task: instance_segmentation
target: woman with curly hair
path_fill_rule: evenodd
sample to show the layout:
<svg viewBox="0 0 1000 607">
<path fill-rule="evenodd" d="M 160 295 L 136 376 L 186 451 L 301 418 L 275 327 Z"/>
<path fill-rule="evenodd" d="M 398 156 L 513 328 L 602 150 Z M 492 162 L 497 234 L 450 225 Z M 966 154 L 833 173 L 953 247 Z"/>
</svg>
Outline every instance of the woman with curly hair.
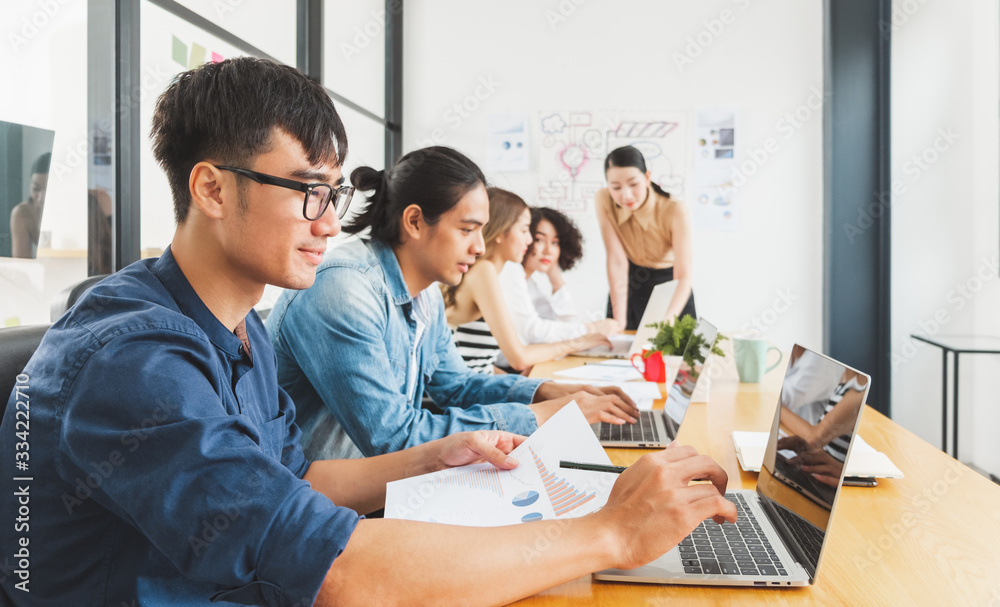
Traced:
<svg viewBox="0 0 1000 607">
<path fill-rule="evenodd" d="M 589 322 L 579 314 L 562 274 L 572 268 L 582 256 L 583 237 L 570 218 L 554 208 L 531 208 L 530 232 L 534 240 L 521 264 L 508 263 L 501 273 L 500 280 L 511 319 L 520 338 L 526 343 L 548 343 L 570 339 L 594 332 L 609 336 L 618 332 L 618 325 L 612 318 Z"/>
</svg>

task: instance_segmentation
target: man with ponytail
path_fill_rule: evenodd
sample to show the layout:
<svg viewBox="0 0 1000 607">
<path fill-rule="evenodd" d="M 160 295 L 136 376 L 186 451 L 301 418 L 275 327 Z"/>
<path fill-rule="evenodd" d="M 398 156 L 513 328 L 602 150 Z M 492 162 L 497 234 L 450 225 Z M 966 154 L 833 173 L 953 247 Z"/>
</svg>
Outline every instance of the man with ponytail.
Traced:
<svg viewBox="0 0 1000 607">
<path fill-rule="evenodd" d="M 305 291 L 285 291 L 275 305 L 266 323 L 277 355 L 279 382 L 296 403 L 306 456 L 318 458 L 353 458 L 393 452 L 465 430 L 503 430 L 526 435 L 574 398 L 591 422 L 632 423 L 639 414 L 632 401 L 617 388 L 598 388 L 538 381 L 520 376 L 472 373 L 456 349 L 447 323 L 441 292 L 433 283 L 456 286 L 485 250 L 482 232 L 490 217 L 485 179 L 479 168 L 464 155 L 448 147 L 430 147 L 407 153 L 387 172 L 361 166 L 352 173 L 351 181 L 358 190 L 370 192 L 367 205 L 343 230 L 365 236 L 330 249 L 317 271 L 316 285 Z M 432 402 L 422 407 L 425 391 Z"/>
<path fill-rule="evenodd" d="M 503 604 L 602 568 L 639 566 L 666 552 L 707 516 L 735 518 L 735 508 L 719 494 L 728 479 L 720 467 L 682 446 L 644 457 L 618 478 L 607 507 L 584 518 L 485 529 L 360 517 L 384 505 L 387 481 L 479 461 L 507 469 L 519 465 L 507 455 L 524 439 L 498 430 L 461 433 L 385 456 L 341 461 L 311 461 L 302 454 L 293 402 L 277 385 L 273 351 L 254 308 L 267 283 L 300 290 L 311 286 L 328 238 L 337 234 L 352 191 L 340 181 L 347 145 L 343 126 L 325 89 L 292 68 L 247 56 L 208 65 L 178 75 L 158 101 L 153 122 L 154 155 L 169 177 L 177 223 L 172 243 L 160 258 L 139 261 L 97 284 L 51 328 L 18 379 L 1 426 L 0 456 L 7 467 L 0 480 L 0 518 L 11 526 L 0 537 L 6 568 L 0 579 L 0 605 L 244 605 Z M 529 563 L 523 557 L 539 537 L 556 538 Z M 30 433 L 16 425 L 30 404 Z M 715 484 L 687 486 L 692 478 L 710 478 Z"/>
</svg>

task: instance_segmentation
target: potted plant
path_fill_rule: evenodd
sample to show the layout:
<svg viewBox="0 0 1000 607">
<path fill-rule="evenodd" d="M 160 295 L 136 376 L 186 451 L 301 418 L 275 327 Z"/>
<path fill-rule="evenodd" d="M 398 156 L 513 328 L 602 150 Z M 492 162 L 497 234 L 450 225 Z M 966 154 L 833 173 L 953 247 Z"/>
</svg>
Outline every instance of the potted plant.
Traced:
<svg viewBox="0 0 1000 607">
<path fill-rule="evenodd" d="M 680 356 L 686 352 L 687 356 L 683 359 L 689 368 L 694 368 L 696 364 L 704 363 L 707 351 L 704 336 L 699 334 L 694 338 L 698 341 L 688 348 L 688 344 L 698 320 L 690 315 L 685 315 L 674 322 L 659 322 L 646 326 L 657 329 L 657 333 L 651 340 L 652 349 L 644 351 L 644 359 L 658 351 L 663 357 Z M 729 339 L 720 333 L 711 346 L 711 352 L 717 356 L 724 357 L 724 353 L 718 345 L 722 340 Z"/>
<path fill-rule="evenodd" d="M 704 363 L 709 348 L 707 343 L 700 343 L 706 339 L 701 333 L 692 338 L 700 341 L 687 348 L 688 343 L 698 322 L 692 315 L 686 315 L 673 322 L 658 322 L 647 326 L 658 330 L 648 347 L 643 350 L 642 355 L 644 364 L 642 369 L 633 362 L 634 366 L 650 381 L 663 381 L 668 374 L 666 369 L 678 369 L 676 376 L 681 383 L 686 376 L 686 371 Z M 723 351 L 718 347 L 718 343 L 727 337 L 719 334 L 711 347 L 711 352 L 719 356 L 724 356 Z"/>
</svg>

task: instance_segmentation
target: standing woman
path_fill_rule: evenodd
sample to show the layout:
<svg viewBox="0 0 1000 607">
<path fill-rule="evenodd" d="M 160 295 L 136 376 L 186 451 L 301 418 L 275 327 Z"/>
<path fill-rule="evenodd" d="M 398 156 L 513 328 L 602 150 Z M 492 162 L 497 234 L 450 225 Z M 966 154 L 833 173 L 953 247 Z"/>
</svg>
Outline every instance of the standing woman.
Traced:
<svg viewBox="0 0 1000 607">
<path fill-rule="evenodd" d="M 610 290 L 607 314 L 627 330 L 636 330 L 655 285 L 677 280 L 677 287 L 666 313 L 667 319 L 688 314 L 697 317 L 692 289 L 692 253 L 690 220 L 683 204 L 673 199 L 651 180 L 642 154 L 634 146 L 623 146 L 611 152 L 605 160 L 605 171 L 608 187 L 599 191 L 595 198 L 595 205 L 607 256 L 607 270 Z"/>
<path fill-rule="evenodd" d="M 502 292 L 499 274 L 507 262 L 521 263 L 533 240 L 530 231 L 531 214 L 528 205 L 519 196 L 503 189 L 491 187 L 487 189 L 489 201 L 489 221 L 483 229 L 485 253 L 470 269 L 457 287 L 443 286 L 448 324 L 455 329 L 455 339 L 460 353 L 468 366 L 476 372 L 494 373 L 494 364 L 500 372 L 515 373 L 525 372 L 538 363 L 556 359 L 571 353 L 610 343 L 602 333 L 591 332 L 575 338 L 551 343 L 525 344 L 519 336 L 510 315 Z"/>
</svg>

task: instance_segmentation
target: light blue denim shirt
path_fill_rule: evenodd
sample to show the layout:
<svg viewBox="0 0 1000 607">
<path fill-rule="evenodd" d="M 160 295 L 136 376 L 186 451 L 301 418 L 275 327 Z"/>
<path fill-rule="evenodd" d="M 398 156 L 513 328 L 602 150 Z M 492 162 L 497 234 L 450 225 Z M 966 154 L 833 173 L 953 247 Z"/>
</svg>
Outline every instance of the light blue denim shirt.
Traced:
<svg viewBox="0 0 1000 607">
<path fill-rule="evenodd" d="M 527 405 L 541 381 L 514 375 L 483 375 L 470 372 L 454 346 L 446 321 L 442 297 L 436 283 L 418 295 L 430 315 L 419 344 L 414 343 L 417 332 L 414 305 L 393 250 L 382 242 L 357 239 L 330 250 L 318 270 L 315 284 L 307 290 L 283 292 L 267 320 L 267 329 L 277 355 L 279 383 L 294 400 L 306 455 L 313 459 L 347 458 L 376 455 L 400 450 L 464 430 L 497 429 L 528 435 L 538 427 L 534 413 Z M 433 410 L 420 407 L 425 389 L 437 406 Z M 419 373 L 408 373 L 411 360 L 417 361 Z"/>
</svg>

